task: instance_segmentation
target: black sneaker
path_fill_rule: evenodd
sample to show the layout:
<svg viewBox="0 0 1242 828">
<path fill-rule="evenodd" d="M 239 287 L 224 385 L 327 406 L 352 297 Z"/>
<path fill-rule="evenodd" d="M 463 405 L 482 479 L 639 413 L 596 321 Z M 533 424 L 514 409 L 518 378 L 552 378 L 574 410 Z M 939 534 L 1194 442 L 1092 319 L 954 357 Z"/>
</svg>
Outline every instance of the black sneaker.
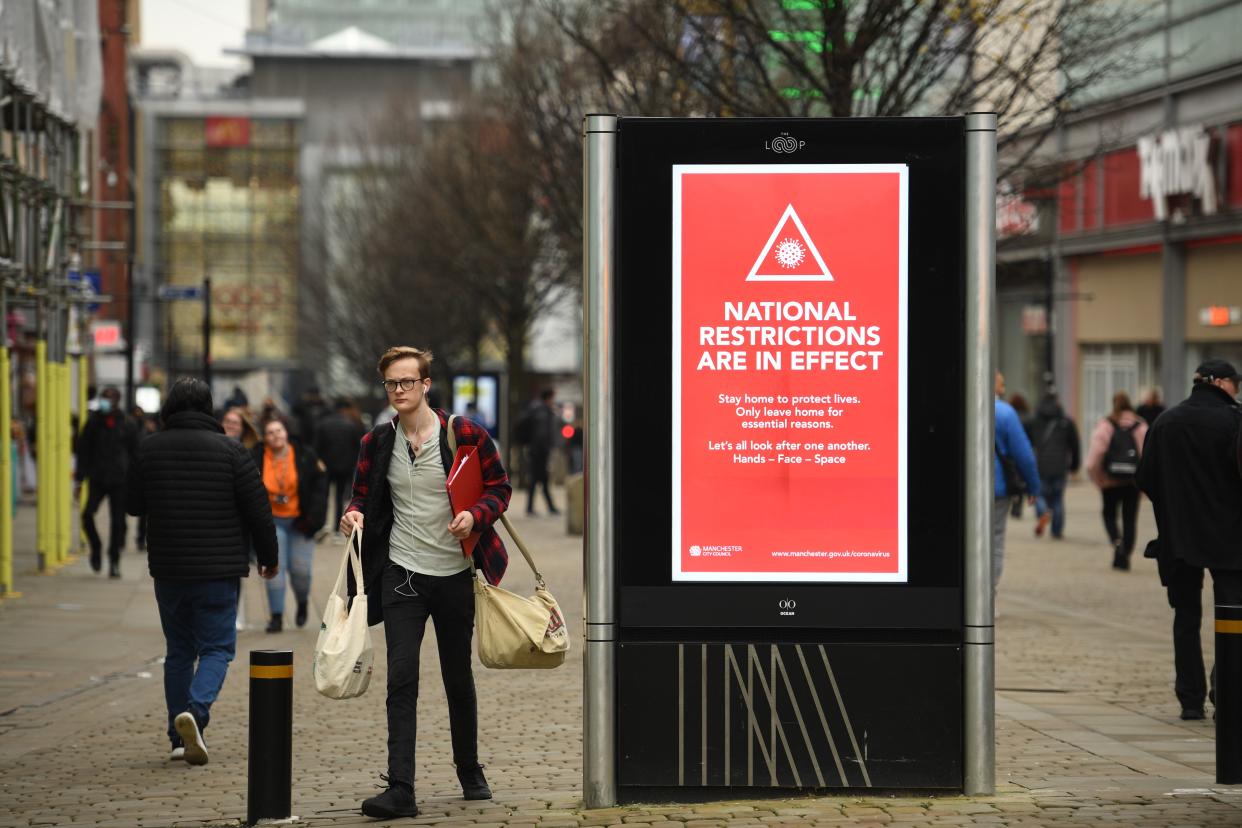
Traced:
<svg viewBox="0 0 1242 828">
<path fill-rule="evenodd" d="M 476 764 L 472 766 L 457 768 L 457 773 L 463 792 L 463 799 L 468 800 L 489 800 L 493 797 L 483 773 L 483 766 Z"/>
<path fill-rule="evenodd" d="M 308 601 L 299 601 L 297 606 L 296 617 L 296 626 L 300 628 L 304 627 L 307 621 L 308 613 Z"/>
<path fill-rule="evenodd" d="M 111 562 L 109 565 L 109 578 L 116 579 L 121 578 L 119 563 L 115 562 Z"/>
<path fill-rule="evenodd" d="M 1180 716 L 1181 720 L 1201 720 L 1205 719 L 1205 710 L 1201 707 L 1183 707 Z"/>
<path fill-rule="evenodd" d="M 265 630 L 268 633 L 278 633 L 282 631 L 283 627 L 283 618 L 281 613 L 273 613 Z"/>
<path fill-rule="evenodd" d="M 97 573 L 101 571 L 102 565 L 102 552 L 92 549 L 89 554 L 89 563 L 92 570 Z"/>
<path fill-rule="evenodd" d="M 361 805 L 362 814 L 373 818 L 388 819 L 399 817 L 413 817 L 418 815 L 419 811 L 412 790 L 404 785 L 397 783 L 392 783 L 383 793 L 365 800 Z"/>
</svg>

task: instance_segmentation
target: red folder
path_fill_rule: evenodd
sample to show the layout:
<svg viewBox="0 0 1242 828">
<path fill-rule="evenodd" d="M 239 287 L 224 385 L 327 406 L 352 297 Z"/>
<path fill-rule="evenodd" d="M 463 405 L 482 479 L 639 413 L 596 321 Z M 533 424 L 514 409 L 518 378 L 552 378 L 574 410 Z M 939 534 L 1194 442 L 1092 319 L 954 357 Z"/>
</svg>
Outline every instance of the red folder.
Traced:
<svg viewBox="0 0 1242 828">
<path fill-rule="evenodd" d="M 470 509 L 481 499 L 483 492 L 480 465 L 476 446 L 459 446 L 447 479 L 446 486 L 454 515 Z M 469 557 L 482 531 L 475 531 L 461 541 L 464 556 Z"/>
</svg>

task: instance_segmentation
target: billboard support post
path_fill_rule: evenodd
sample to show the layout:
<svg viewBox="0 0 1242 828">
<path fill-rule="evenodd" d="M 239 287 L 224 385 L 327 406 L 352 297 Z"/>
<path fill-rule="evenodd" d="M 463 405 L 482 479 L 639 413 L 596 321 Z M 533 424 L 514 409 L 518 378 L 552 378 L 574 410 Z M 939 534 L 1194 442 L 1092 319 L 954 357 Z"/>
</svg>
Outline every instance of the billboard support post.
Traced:
<svg viewBox="0 0 1242 828">
<path fill-rule="evenodd" d="M 612 807 L 617 803 L 615 722 L 616 718 L 615 661 L 616 631 L 612 461 L 614 444 L 613 397 L 614 364 L 613 335 L 615 171 L 617 116 L 598 114 L 584 118 L 584 321 L 586 350 L 585 407 L 585 467 L 586 511 L 584 560 L 585 629 L 583 775 L 584 804 L 588 808 Z"/>
<path fill-rule="evenodd" d="M 965 488 L 964 693 L 964 794 L 989 795 L 995 791 L 995 744 L 994 599 L 992 585 L 993 417 L 994 376 L 995 258 L 996 117 L 995 113 L 970 113 L 965 117 L 966 159 L 966 363 Z"/>
</svg>

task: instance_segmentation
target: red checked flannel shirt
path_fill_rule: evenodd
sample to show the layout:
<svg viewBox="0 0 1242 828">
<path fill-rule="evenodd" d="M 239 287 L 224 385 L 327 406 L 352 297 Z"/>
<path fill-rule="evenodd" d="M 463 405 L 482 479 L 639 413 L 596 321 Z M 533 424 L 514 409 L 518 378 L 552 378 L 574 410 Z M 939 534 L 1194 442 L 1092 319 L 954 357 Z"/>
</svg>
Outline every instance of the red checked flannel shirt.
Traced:
<svg viewBox="0 0 1242 828">
<path fill-rule="evenodd" d="M 392 526 L 393 510 L 387 476 L 398 424 L 396 419 L 373 429 L 362 438 L 353 481 L 353 496 L 345 512 L 360 511 L 365 517 L 362 546 L 363 577 L 368 596 L 368 623 L 373 625 L 382 622 L 382 603 L 379 597 L 382 572 L 389 559 L 389 538 Z M 497 450 L 486 430 L 476 422 L 459 416 L 453 421 L 457 445 L 476 445 L 483 479 L 483 496 L 470 510 L 477 530 L 483 530 L 473 552 L 474 563 L 492 585 L 499 584 L 507 567 L 508 555 L 493 525 L 507 508 L 511 494 L 510 482 Z M 444 410 L 434 409 L 441 422 L 440 450 L 446 475 L 453 463 L 447 440 L 448 415 Z M 349 590 L 353 596 L 356 591 L 351 572 Z"/>
</svg>

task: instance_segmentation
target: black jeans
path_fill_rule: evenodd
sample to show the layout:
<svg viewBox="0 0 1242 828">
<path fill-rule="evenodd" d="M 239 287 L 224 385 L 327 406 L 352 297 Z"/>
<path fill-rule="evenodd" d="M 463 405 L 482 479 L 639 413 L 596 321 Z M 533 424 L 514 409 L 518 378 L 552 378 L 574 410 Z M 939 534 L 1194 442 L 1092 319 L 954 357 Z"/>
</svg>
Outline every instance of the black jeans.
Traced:
<svg viewBox="0 0 1242 828">
<path fill-rule="evenodd" d="M 333 525 L 338 522 L 344 513 L 346 507 L 352 496 L 353 471 L 343 475 L 330 475 L 330 483 L 334 488 L 335 512 L 328 521 L 329 525 Z"/>
<path fill-rule="evenodd" d="M 1175 661 L 1175 694 L 1183 707 L 1202 709 L 1207 693 L 1200 635 L 1202 608 L 1202 589 L 1204 570 L 1178 559 L 1162 557 L 1159 563 L 1162 583 L 1166 586 L 1168 601 L 1174 611 L 1173 638 Z M 1217 570 L 1212 571 L 1214 597 L 1215 604 L 1242 604 L 1242 570 Z M 1215 686 L 1215 666 L 1212 672 L 1212 685 Z"/>
<path fill-rule="evenodd" d="M 124 502 L 125 486 L 104 487 L 91 480 L 88 485 L 88 496 L 82 511 L 82 523 L 93 557 L 101 555 L 102 541 L 96 527 L 94 517 L 103 499 L 107 497 L 109 503 L 110 531 L 108 549 L 108 560 L 112 563 L 119 562 L 120 550 L 124 547 L 127 529 Z"/>
<path fill-rule="evenodd" d="M 1135 548 L 1139 492 L 1135 485 L 1124 485 L 1102 489 L 1103 503 L 1102 515 L 1106 531 L 1115 551 L 1122 557 L 1128 560 Z M 1121 512 L 1122 527 L 1119 533 L 1117 525 L 1117 517 L 1118 507 Z"/>
<path fill-rule="evenodd" d="M 527 507 L 527 513 L 533 513 L 537 486 L 541 485 L 546 503 L 550 512 L 556 508 L 551 496 L 549 488 L 549 476 L 548 465 L 550 457 L 550 452 L 539 449 L 532 448 L 528 450 L 529 468 L 529 487 Z"/>
<path fill-rule="evenodd" d="M 419 684 L 419 657 L 427 619 L 431 618 L 435 626 L 442 678 L 447 698 L 454 762 L 460 768 L 477 766 L 477 701 L 472 672 L 471 642 L 474 622 L 474 600 L 471 570 L 467 569 L 455 575 L 440 577 L 412 573 L 391 562 L 383 573 L 382 601 L 387 649 L 388 678 L 387 695 L 388 743 L 388 774 L 391 781 L 413 785 L 415 768 L 416 712 Z"/>
</svg>

